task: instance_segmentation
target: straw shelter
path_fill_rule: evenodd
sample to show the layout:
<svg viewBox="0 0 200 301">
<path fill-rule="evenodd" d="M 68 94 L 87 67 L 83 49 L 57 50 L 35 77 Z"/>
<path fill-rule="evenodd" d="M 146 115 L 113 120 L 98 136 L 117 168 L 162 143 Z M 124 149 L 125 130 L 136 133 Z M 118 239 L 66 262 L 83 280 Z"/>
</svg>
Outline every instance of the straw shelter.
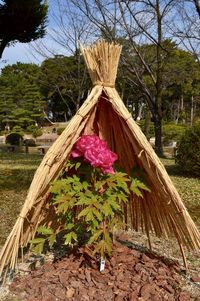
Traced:
<svg viewBox="0 0 200 301">
<path fill-rule="evenodd" d="M 176 237 L 184 258 L 183 248 L 184 244 L 188 249 L 200 249 L 200 235 L 195 225 L 187 211 L 180 197 L 162 164 L 144 135 L 126 108 L 115 88 L 115 82 L 121 49 L 120 45 L 103 41 L 99 41 L 94 46 L 81 48 L 93 85 L 88 97 L 72 119 L 64 131 L 49 149 L 36 172 L 28 193 L 25 203 L 17 220 L 0 254 L 0 274 L 6 265 L 13 270 L 17 264 L 18 252 L 21 246 L 26 246 L 30 239 L 34 238 L 38 226 L 42 224 L 47 224 L 53 221 L 54 217 L 54 212 L 49 208 L 50 190 L 50 185 L 52 181 L 58 178 L 68 159 L 71 151 L 74 144 L 81 135 L 94 133 L 98 135 L 103 139 L 107 141 L 111 150 L 118 154 L 118 163 L 128 173 L 132 167 L 136 165 L 144 170 L 151 192 L 145 192 L 144 198 L 137 198 L 131 199 L 126 209 L 125 214 L 132 228 L 137 230 L 142 228 L 146 233 L 150 243 L 150 235 L 152 231 L 158 236 L 169 237 L 173 235 Z"/>
</svg>

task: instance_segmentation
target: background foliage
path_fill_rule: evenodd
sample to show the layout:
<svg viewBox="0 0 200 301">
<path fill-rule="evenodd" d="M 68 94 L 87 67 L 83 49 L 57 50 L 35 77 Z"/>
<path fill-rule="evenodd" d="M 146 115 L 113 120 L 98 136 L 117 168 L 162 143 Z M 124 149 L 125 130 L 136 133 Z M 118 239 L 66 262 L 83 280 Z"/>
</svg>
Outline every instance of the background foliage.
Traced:
<svg viewBox="0 0 200 301">
<path fill-rule="evenodd" d="M 19 63 L 9 66 L 4 67 L 0 76 L 0 86 L 1 90 L 0 101 L 0 126 L 3 131 L 7 123 L 11 128 L 17 125 L 25 129 L 32 124 L 41 125 L 46 116 L 54 121 L 66 121 L 71 118 L 87 96 L 88 89 L 91 85 L 89 78 L 82 59 L 79 59 L 79 54 L 67 57 L 57 55 L 53 58 L 47 59 L 40 65 Z M 163 54 L 166 60 L 163 69 L 163 81 L 165 88 L 163 92 L 163 100 L 162 109 L 164 122 L 170 122 L 176 124 L 193 124 L 200 114 L 200 68 L 193 55 L 186 51 L 178 48 L 174 42 L 167 40 L 165 42 L 168 52 Z M 153 116 L 148 114 L 149 110 L 142 90 L 134 87 L 132 83 L 138 81 L 134 74 L 130 75 L 125 65 L 121 62 L 119 68 L 118 76 L 116 84 L 119 92 L 127 107 L 132 113 L 135 119 L 139 118 L 150 136 L 155 135 L 154 131 L 149 130 L 149 120 L 153 121 Z M 155 45 L 144 45 L 140 47 L 149 65 L 154 69 L 154 49 Z M 140 63 L 130 50 L 128 45 L 125 44 L 123 50 L 131 68 L 132 64 L 137 65 L 141 69 Z M 146 86 L 154 93 L 154 88 L 147 73 L 143 69 L 143 75 Z M 126 42 L 122 39 L 120 41 L 122 44 Z M 166 133 L 166 127 L 163 132 Z"/>
<path fill-rule="evenodd" d="M 179 144 L 177 150 L 176 160 L 179 165 L 183 171 L 190 174 L 195 175 L 198 177 L 200 176 L 200 124 L 195 125 L 195 126 L 188 128 L 182 136 Z"/>
</svg>

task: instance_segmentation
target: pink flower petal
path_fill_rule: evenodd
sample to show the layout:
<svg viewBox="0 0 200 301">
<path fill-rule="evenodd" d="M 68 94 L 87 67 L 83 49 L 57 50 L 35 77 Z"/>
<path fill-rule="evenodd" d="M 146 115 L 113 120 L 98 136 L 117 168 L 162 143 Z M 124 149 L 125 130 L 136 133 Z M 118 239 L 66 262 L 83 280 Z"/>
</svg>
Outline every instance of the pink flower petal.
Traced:
<svg viewBox="0 0 200 301">
<path fill-rule="evenodd" d="M 83 156 L 83 153 L 76 149 L 75 149 L 71 152 L 71 156 L 74 158 L 78 157 Z"/>
</svg>

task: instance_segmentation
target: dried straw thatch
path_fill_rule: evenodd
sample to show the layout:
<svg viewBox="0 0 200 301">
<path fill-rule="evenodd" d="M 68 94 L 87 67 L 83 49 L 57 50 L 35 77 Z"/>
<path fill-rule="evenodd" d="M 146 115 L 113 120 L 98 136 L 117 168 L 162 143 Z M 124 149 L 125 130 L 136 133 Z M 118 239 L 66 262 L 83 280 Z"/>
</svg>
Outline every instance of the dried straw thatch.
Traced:
<svg viewBox="0 0 200 301">
<path fill-rule="evenodd" d="M 38 225 L 42 224 L 46 224 L 53 221 L 54 213 L 49 207 L 50 187 L 50 183 L 57 178 L 64 167 L 73 146 L 80 135 L 85 134 L 95 133 L 107 141 L 111 149 L 118 154 L 119 159 L 118 163 L 128 172 L 132 166 L 136 164 L 144 169 L 149 184 L 151 188 L 151 192 L 145 192 L 145 198 L 130 200 L 127 210 L 127 216 L 132 227 L 137 230 L 141 227 L 146 233 L 150 242 L 150 232 L 153 231 L 158 236 L 170 237 L 173 233 L 176 236 L 184 257 L 182 245 L 186 245 L 190 249 L 196 249 L 200 248 L 200 235 L 194 223 L 188 213 L 181 199 L 164 168 L 152 148 L 126 108 L 119 96 L 114 86 L 121 49 L 121 45 L 109 44 L 103 41 L 99 41 L 92 47 L 81 49 L 83 55 L 93 84 L 93 87 L 87 99 L 69 123 L 65 130 L 48 151 L 35 174 L 25 203 L 13 229 L 1 251 L 0 260 L 0 273 L 2 273 L 4 267 L 8 266 L 13 270 L 17 262 L 18 252 L 20 246 L 24 246 L 34 237 Z"/>
</svg>

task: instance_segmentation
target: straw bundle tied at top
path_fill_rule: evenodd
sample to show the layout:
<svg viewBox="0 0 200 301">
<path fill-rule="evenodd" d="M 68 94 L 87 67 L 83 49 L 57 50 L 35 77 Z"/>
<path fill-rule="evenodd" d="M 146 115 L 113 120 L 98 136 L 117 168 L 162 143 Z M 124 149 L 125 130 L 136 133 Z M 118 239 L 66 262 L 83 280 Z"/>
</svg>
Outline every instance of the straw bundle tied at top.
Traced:
<svg viewBox="0 0 200 301">
<path fill-rule="evenodd" d="M 122 46 L 114 43 L 109 44 L 101 40 L 91 47 L 85 48 L 81 45 L 81 51 L 84 57 L 93 85 L 98 85 L 96 84 L 107 86 L 114 87 L 116 78 L 118 65 L 121 52 Z"/>
<path fill-rule="evenodd" d="M 136 165 L 144 170 L 151 192 L 145 192 L 144 199 L 138 198 L 131 199 L 125 211 L 125 218 L 136 231 L 141 228 L 145 231 L 150 243 L 150 234 L 153 230 L 157 236 L 163 236 L 167 237 L 174 235 L 177 239 L 183 254 L 183 244 L 190 249 L 200 249 L 200 235 L 194 223 L 188 213 L 178 193 L 160 161 L 153 150 L 146 138 L 129 113 L 114 87 L 119 59 L 121 51 L 121 46 L 113 43 L 109 44 L 104 41 L 99 41 L 94 46 L 86 48 L 82 47 L 81 48 L 93 85 L 93 89 L 84 103 L 69 123 L 67 127 L 46 154 L 36 172 L 28 193 L 25 203 L 13 229 L 10 234 L 1 252 L 0 259 L 0 274 L 6 265 L 15 269 L 19 247 L 26 245 L 35 235 L 38 226 L 42 224 L 50 225 L 54 221 L 55 212 L 52 212 L 49 207 L 50 185 L 52 181 L 58 178 L 68 159 L 73 146 L 80 135 L 95 133 L 107 141 L 111 149 L 118 154 L 119 159 L 118 163 L 128 173 L 132 166 Z"/>
</svg>

